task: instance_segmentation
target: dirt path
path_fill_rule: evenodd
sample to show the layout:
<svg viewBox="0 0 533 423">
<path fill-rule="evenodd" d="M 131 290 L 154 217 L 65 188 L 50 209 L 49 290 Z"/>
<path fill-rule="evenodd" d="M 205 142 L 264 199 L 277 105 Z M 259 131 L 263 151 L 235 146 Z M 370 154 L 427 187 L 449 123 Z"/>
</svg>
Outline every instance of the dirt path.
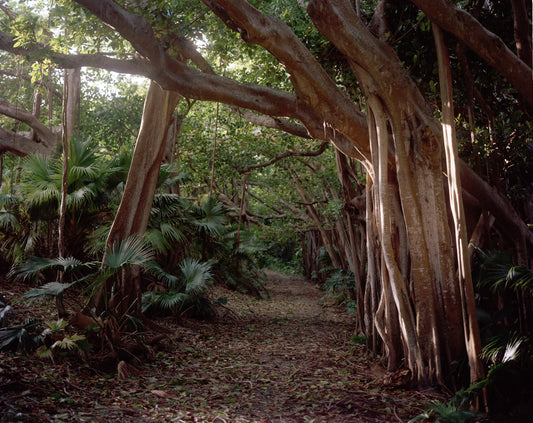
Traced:
<svg viewBox="0 0 533 423">
<path fill-rule="evenodd" d="M 270 299 L 256 300 L 240 294 L 217 289 L 217 294 L 229 297 L 228 307 L 234 311 L 216 323 L 186 322 L 184 326 L 176 327 L 165 348 L 155 354 L 154 360 L 143 367 L 139 375 L 123 380 L 117 380 L 116 376 L 97 372 L 87 366 L 79 367 L 67 361 L 55 365 L 29 358 L 0 355 L 0 416 L 4 407 L 6 411 L 0 421 L 42 421 L 65 422 L 81 421 L 160 422 L 277 422 L 281 423 L 318 422 L 403 422 L 418 414 L 428 397 L 415 391 L 385 390 L 373 375 L 371 362 L 361 348 L 352 343 L 353 323 L 350 317 L 319 305 L 323 293 L 304 280 L 268 271 Z M 9 373 L 18 379 L 9 381 Z M 12 389 L 2 394 L 2 387 Z"/>
</svg>

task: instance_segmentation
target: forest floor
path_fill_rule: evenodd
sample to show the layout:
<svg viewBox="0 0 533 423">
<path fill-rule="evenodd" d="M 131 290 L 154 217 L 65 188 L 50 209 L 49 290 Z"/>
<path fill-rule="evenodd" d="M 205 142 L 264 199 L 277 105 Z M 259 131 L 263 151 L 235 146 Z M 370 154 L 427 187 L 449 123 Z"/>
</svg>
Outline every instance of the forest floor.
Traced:
<svg viewBox="0 0 533 423">
<path fill-rule="evenodd" d="M 386 373 L 366 352 L 364 347 L 353 342 L 353 318 L 335 307 L 322 305 L 320 301 L 324 293 L 304 279 L 267 271 L 270 298 L 260 300 L 217 287 L 215 296 L 227 296 L 228 302 L 221 316 L 214 322 L 190 320 L 175 322 L 168 320 L 163 324 L 173 330 L 155 351 L 153 359 L 139 367 L 135 375 L 120 379 L 115 368 L 108 372 L 93 363 L 71 357 L 56 361 L 10 352 L 0 352 L 0 421 L 55 422 L 264 422 L 288 423 L 313 422 L 405 422 L 422 412 L 431 400 L 443 398 L 435 391 L 422 391 L 384 384 Z M 0 290 L 7 299 L 20 294 L 14 286 L 2 287 L 0 282 Z M 43 315 L 43 319 L 54 319 L 53 315 Z"/>
</svg>

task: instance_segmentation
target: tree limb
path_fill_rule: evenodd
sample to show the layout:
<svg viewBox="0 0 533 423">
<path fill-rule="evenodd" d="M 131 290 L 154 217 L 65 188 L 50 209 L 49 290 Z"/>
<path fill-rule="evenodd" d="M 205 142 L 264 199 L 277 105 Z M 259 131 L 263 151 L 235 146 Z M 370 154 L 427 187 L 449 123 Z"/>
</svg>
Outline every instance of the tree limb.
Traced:
<svg viewBox="0 0 533 423">
<path fill-rule="evenodd" d="M 328 142 L 323 142 L 317 150 L 309 151 L 298 151 L 290 150 L 286 151 L 271 159 L 266 162 L 247 166 L 241 168 L 237 168 L 237 171 L 242 174 L 245 174 L 254 169 L 263 168 L 271 165 L 285 158 L 290 157 L 298 156 L 302 157 L 306 157 L 317 156 L 321 154 L 325 151 L 329 144 Z"/>
<path fill-rule="evenodd" d="M 4 115 L 25 123 L 32 128 L 39 139 L 47 149 L 48 148 L 55 146 L 59 140 L 58 135 L 50 130 L 43 124 L 31 113 L 21 109 L 13 105 L 4 99 L 0 98 L 0 114 Z"/>
<path fill-rule="evenodd" d="M 463 42 L 473 51 L 508 80 L 522 97 L 529 107 L 533 109 L 533 81 L 531 64 L 526 64 L 507 47 L 501 38 L 488 30 L 470 14 L 446 0 L 410 0 L 419 8 L 436 24 L 444 30 L 452 34 Z"/>
<path fill-rule="evenodd" d="M 359 111 L 353 101 L 336 87 L 335 83 L 316 59 L 299 39 L 285 23 L 256 9 L 245 0 L 201 0 L 230 28 L 239 32 L 246 42 L 262 46 L 275 56 L 278 61 L 286 68 L 290 75 L 291 81 L 299 100 L 316 113 L 318 121 L 335 128 L 334 134 L 340 132 L 350 139 L 358 151 L 361 159 L 369 157 L 368 135 L 365 116 Z M 302 121 L 306 126 L 308 122 Z"/>
<path fill-rule="evenodd" d="M 31 139 L 20 134 L 8 130 L 4 128 L 0 127 L 0 153 L 8 151 L 22 157 L 30 154 L 39 153 L 45 155 L 49 153 L 50 149 L 44 144 L 35 142 Z"/>
</svg>

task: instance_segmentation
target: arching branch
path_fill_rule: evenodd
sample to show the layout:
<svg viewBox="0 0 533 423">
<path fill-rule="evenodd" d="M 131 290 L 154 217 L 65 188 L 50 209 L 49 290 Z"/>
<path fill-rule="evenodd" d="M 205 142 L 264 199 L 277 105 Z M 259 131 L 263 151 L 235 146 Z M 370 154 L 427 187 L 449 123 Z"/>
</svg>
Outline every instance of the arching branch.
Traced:
<svg viewBox="0 0 533 423">
<path fill-rule="evenodd" d="M 285 158 L 290 157 L 298 156 L 303 157 L 308 157 L 317 156 L 321 154 L 325 151 L 329 144 L 328 142 L 323 142 L 318 149 L 311 151 L 299 151 L 289 150 L 282 153 L 268 161 L 240 168 L 237 168 L 237 171 L 242 174 L 245 174 L 249 172 L 254 169 L 262 168 L 267 167 Z"/>
<path fill-rule="evenodd" d="M 449 32 L 467 45 L 475 53 L 507 79 L 521 95 L 528 106 L 533 109 L 533 83 L 531 63 L 525 63 L 507 47 L 501 38 L 488 30 L 470 14 L 446 0 L 412 0 L 431 20 L 445 31 Z"/>
<path fill-rule="evenodd" d="M 31 113 L 21 109 L 13 105 L 4 99 L 0 98 L 0 114 L 4 115 L 22 122 L 31 127 L 36 135 L 47 149 L 56 145 L 59 139 L 57 134 L 53 132 L 43 124 Z"/>
</svg>

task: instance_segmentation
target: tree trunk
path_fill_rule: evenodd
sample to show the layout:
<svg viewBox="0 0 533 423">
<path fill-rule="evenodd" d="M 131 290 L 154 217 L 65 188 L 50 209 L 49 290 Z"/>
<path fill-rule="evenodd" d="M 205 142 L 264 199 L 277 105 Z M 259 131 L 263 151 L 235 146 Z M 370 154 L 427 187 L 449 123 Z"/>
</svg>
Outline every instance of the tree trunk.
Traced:
<svg viewBox="0 0 533 423">
<path fill-rule="evenodd" d="M 58 243 L 58 249 L 59 257 L 65 257 L 66 253 L 65 240 L 66 203 L 68 192 L 69 145 L 71 137 L 76 127 L 76 110 L 79 102 L 81 85 L 81 81 L 80 68 L 64 70 L 63 100 L 62 113 L 62 154 L 63 158 L 62 169 L 61 200 L 59 214 Z"/>
<path fill-rule="evenodd" d="M 151 82 L 146 96 L 141 124 L 122 199 L 106 242 L 106 246 L 110 247 L 114 243 L 134 235 L 143 236 L 146 231 L 158 180 L 160 167 L 167 142 L 167 135 L 174 110 L 180 98 L 177 93 L 163 90 L 156 82 Z M 139 282 L 139 271 L 134 269 L 131 273 L 127 272 L 119 283 L 121 286 L 115 287 L 115 292 L 120 292 L 123 297 L 118 301 L 110 301 L 110 307 L 116 307 L 113 311 L 120 315 L 127 310 L 139 316 L 141 312 L 141 294 Z M 104 286 L 95 295 L 92 300 L 98 309 L 102 309 L 105 292 Z"/>
<path fill-rule="evenodd" d="M 449 202 L 453 218 L 455 238 L 456 254 L 458 266 L 458 278 L 463 314 L 464 333 L 470 369 L 470 383 L 474 384 L 484 377 L 484 368 L 480 358 L 481 350 L 481 344 L 476 311 L 475 296 L 473 285 L 468 252 L 468 244 L 466 228 L 466 220 L 462 200 L 460 174 L 458 167 L 459 158 L 455 133 L 455 119 L 453 105 L 453 96 L 452 81 L 448 50 L 445 44 L 442 31 L 437 25 L 433 24 L 433 29 L 438 59 L 441 98 L 442 104 L 442 123 L 448 181 Z"/>
<path fill-rule="evenodd" d="M 387 45 L 366 35 L 367 30 L 347 2 L 312 1 L 308 11 L 319 30 L 347 56 L 366 97 L 369 134 L 371 142 L 371 162 L 365 163 L 372 183 L 371 201 L 367 196 L 367 203 L 375 207 L 369 211 L 367 223 L 369 268 L 371 310 L 376 312 L 375 322 L 379 333 L 387 348 L 385 355 L 392 370 L 403 358 L 411 371 L 414 379 L 423 383 L 442 382 L 449 364 L 459 359 L 465 350 L 463 334 L 456 329 L 463 326 L 460 292 L 454 273 L 454 247 L 447 221 L 447 205 L 442 177 L 442 136 L 429 108 L 415 85 L 403 71 L 397 57 Z M 374 55 L 367 57 L 364 52 L 373 47 Z M 395 337 L 397 323 L 402 337 Z M 336 31 L 340 27 L 354 30 Z M 389 63 L 386 69 L 378 63 Z M 376 295 L 380 298 L 376 309 Z M 355 33 L 361 37 L 346 36 Z M 379 256 L 374 256 L 377 247 Z"/>
</svg>

